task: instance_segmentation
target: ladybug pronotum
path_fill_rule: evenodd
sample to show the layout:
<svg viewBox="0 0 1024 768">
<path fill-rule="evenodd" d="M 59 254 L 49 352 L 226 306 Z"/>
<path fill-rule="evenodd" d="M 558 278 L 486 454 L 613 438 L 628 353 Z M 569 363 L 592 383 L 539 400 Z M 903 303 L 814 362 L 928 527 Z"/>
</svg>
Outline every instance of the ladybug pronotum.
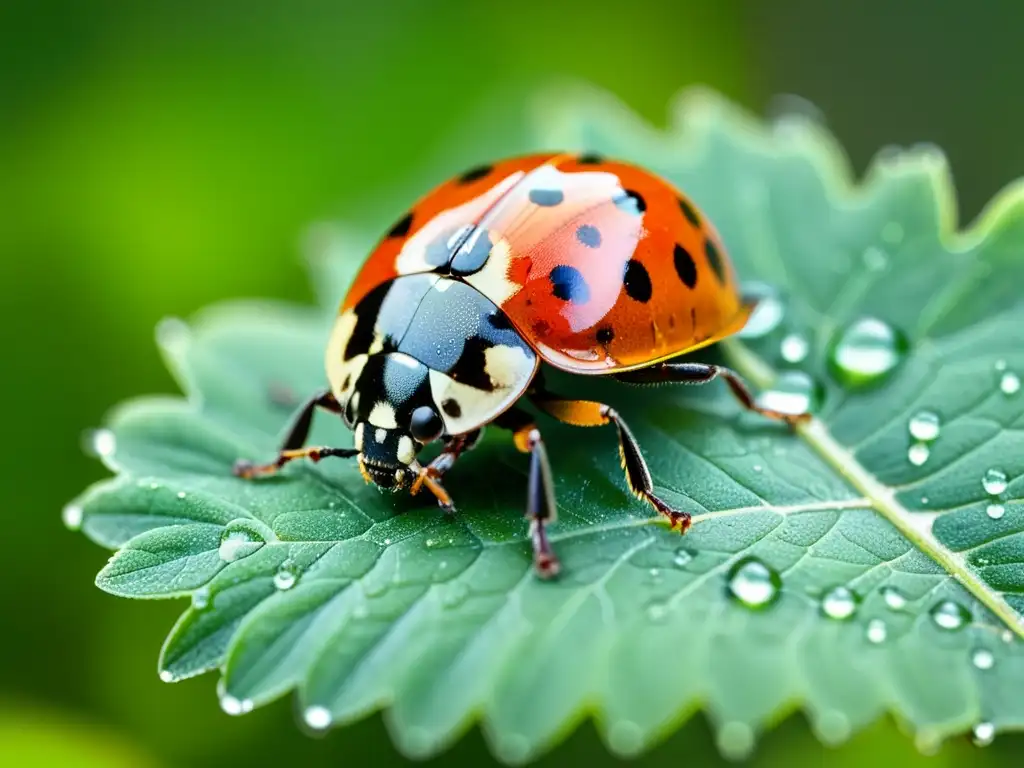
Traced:
<svg viewBox="0 0 1024 768">
<path fill-rule="evenodd" d="M 434 189 L 397 221 L 371 254 L 342 302 L 326 351 L 327 388 L 314 394 L 299 411 L 276 460 L 263 466 L 240 459 L 234 472 L 245 479 L 273 473 L 296 458 L 356 457 L 364 479 L 386 489 L 429 490 L 446 512 L 455 507 L 441 480 L 461 454 L 472 448 L 488 423 L 510 430 L 517 449 L 531 455 L 526 508 L 537 572 L 547 578 L 560 568 L 545 532 L 556 511 L 550 470 L 539 426 L 517 403 L 524 398 L 559 421 L 582 427 L 615 424 L 628 487 L 684 532 L 691 515 L 671 507 L 654 494 L 652 479 L 635 438 L 619 414 L 607 404 L 563 397 L 546 389 L 538 373 L 541 362 L 578 375 L 608 375 L 630 383 L 705 383 L 721 375 L 744 407 L 791 423 L 802 417 L 759 408 L 742 380 L 728 368 L 673 359 L 731 335 L 743 328 L 753 307 L 741 298 L 734 270 L 715 231 L 694 205 L 668 182 L 636 166 L 591 155 L 545 154 L 510 159 L 473 169 Z M 354 448 L 303 447 L 316 408 L 339 414 L 354 434 Z M 416 461 L 422 447 L 443 440 L 441 452 L 425 466 Z"/>
</svg>

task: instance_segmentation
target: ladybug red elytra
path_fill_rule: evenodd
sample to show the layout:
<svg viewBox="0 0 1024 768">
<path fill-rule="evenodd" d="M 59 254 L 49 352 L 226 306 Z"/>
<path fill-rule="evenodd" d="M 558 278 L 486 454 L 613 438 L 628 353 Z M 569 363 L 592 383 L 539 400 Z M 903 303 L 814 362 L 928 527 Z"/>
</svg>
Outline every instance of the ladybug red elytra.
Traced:
<svg viewBox="0 0 1024 768">
<path fill-rule="evenodd" d="M 473 169 L 432 190 L 393 226 L 366 261 L 341 305 L 326 351 L 327 388 L 313 395 L 299 411 L 276 461 L 262 466 L 240 459 L 234 473 L 247 478 L 270 474 L 296 458 L 356 457 L 365 480 L 392 490 L 428 488 L 444 510 L 453 510 L 453 500 L 440 481 L 460 455 L 473 447 L 488 423 L 511 430 L 516 448 L 531 455 L 527 505 L 536 570 L 543 577 L 555 575 L 559 566 L 545 532 L 556 511 L 551 474 L 539 428 L 532 416 L 515 405 L 523 397 L 557 420 L 577 426 L 616 425 L 628 487 L 685 532 L 691 515 L 671 507 L 654 494 L 651 476 L 632 432 L 614 409 L 601 403 L 561 397 L 547 390 L 537 374 L 541 362 L 580 375 L 609 375 L 631 383 L 703 383 L 721 376 L 746 408 L 792 423 L 804 417 L 759 408 L 742 380 L 728 368 L 672 359 L 727 337 L 743 328 L 753 307 L 741 298 L 734 270 L 715 231 L 695 206 L 668 182 L 639 167 L 590 155 L 561 153 L 518 157 Z M 354 448 L 303 447 L 316 408 L 339 414 L 354 433 Z M 416 461 L 422 447 L 443 440 L 443 450 L 425 466 Z"/>
</svg>

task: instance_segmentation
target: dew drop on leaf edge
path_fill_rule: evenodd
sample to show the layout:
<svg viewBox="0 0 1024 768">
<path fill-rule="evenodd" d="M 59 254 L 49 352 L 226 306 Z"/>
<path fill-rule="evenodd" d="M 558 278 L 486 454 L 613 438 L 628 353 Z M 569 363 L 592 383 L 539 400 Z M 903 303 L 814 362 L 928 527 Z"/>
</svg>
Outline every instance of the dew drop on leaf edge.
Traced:
<svg viewBox="0 0 1024 768">
<path fill-rule="evenodd" d="M 828 355 L 829 367 L 836 379 L 847 387 L 854 388 L 870 385 L 881 380 L 895 369 L 906 358 L 910 345 L 902 334 L 884 321 L 871 317 L 866 317 L 858 320 L 840 331 L 831 342 Z"/>
<path fill-rule="evenodd" d="M 915 414 L 910 420 L 908 424 L 909 433 L 915 440 L 923 442 L 929 442 L 934 440 L 938 437 L 940 432 L 941 422 L 939 415 L 933 411 L 923 410 Z"/>
<path fill-rule="evenodd" d="M 982 477 L 982 484 L 984 489 L 989 495 L 996 496 L 1005 492 L 1008 486 L 1008 478 L 1005 472 L 996 468 L 989 468 Z"/>
<path fill-rule="evenodd" d="M 772 603 L 779 595 L 782 585 L 781 577 L 776 571 L 755 557 L 747 557 L 738 561 L 730 568 L 727 579 L 728 590 L 730 595 L 747 608 L 762 608 Z"/>
<path fill-rule="evenodd" d="M 285 560 L 274 574 L 273 581 L 274 587 L 279 591 L 287 591 L 294 587 L 298 581 L 299 575 L 297 566 L 293 562 Z"/>
<path fill-rule="evenodd" d="M 116 437 L 111 430 L 104 428 L 85 431 L 83 438 L 83 448 L 85 453 L 90 456 L 99 458 L 110 457 L 114 455 L 116 451 Z"/>
<path fill-rule="evenodd" d="M 191 602 L 192 608 L 198 611 L 204 610 L 209 606 L 211 593 L 209 586 L 202 586 L 195 590 L 191 596 Z"/>
<path fill-rule="evenodd" d="M 307 726 L 315 730 L 326 730 L 331 724 L 332 719 L 330 711 L 325 707 L 317 705 L 306 707 L 303 714 L 303 718 Z"/>
<path fill-rule="evenodd" d="M 971 619 L 971 614 L 965 607 L 951 600 L 943 600 L 934 606 L 930 612 L 931 617 L 936 626 L 947 631 L 955 631 L 963 628 Z"/>
<path fill-rule="evenodd" d="M 62 519 L 63 523 L 68 530 L 75 531 L 79 530 L 82 524 L 84 516 L 84 510 L 79 504 L 67 504 L 62 511 Z"/>
<path fill-rule="evenodd" d="M 972 739 L 974 744 L 982 747 L 990 745 L 994 741 L 995 735 L 995 728 L 992 722 L 983 721 L 976 724 L 972 730 Z"/>
<path fill-rule="evenodd" d="M 986 509 L 986 513 L 989 518 L 995 520 L 1001 519 L 1005 513 L 1005 508 L 1004 504 L 994 503 L 988 505 Z"/>
<path fill-rule="evenodd" d="M 255 552 L 265 543 L 263 539 L 247 528 L 230 522 L 222 532 L 218 552 L 221 559 L 225 562 L 231 563 Z"/>
<path fill-rule="evenodd" d="M 858 599 L 855 593 L 847 587 L 839 585 L 826 592 L 822 599 L 821 607 L 822 611 L 827 617 L 838 620 L 846 620 L 855 614 L 858 604 Z"/>
<path fill-rule="evenodd" d="M 823 394 L 822 387 L 807 374 L 801 371 L 787 371 L 780 374 L 770 388 L 761 392 L 757 399 L 757 404 L 764 408 L 787 414 L 794 415 L 816 411 L 820 406 Z"/>
</svg>

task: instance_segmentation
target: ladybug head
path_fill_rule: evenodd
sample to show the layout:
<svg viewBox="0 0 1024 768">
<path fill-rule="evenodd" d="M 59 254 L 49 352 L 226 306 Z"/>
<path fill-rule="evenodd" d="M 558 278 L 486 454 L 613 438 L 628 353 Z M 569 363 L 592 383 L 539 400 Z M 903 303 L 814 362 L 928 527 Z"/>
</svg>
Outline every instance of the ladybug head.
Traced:
<svg viewBox="0 0 1024 768">
<path fill-rule="evenodd" d="M 412 411 L 405 428 L 397 422 L 395 410 L 389 403 L 380 400 L 371 410 L 366 420 L 358 422 L 355 427 L 355 446 L 359 451 L 358 460 L 363 477 L 379 487 L 395 490 L 406 488 L 414 481 L 419 470 L 416 457 L 424 445 L 440 437 L 443 430 L 443 422 L 432 406 L 421 406 Z"/>
</svg>

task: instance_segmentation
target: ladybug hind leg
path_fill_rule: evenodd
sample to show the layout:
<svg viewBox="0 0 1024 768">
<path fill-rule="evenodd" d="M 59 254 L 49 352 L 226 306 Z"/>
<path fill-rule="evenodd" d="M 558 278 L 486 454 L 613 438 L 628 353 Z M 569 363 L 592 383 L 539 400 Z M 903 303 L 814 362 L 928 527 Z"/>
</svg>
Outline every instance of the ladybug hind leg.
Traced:
<svg viewBox="0 0 1024 768">
<path fill-rule="evenodd" d="M 526 516 L 530 523 L 535 569 L 541 578 L 551 578 L 557 575 L 560 569 L 560 564 L 551 547 L 547 534 L 547 525 L 555 521 L 557 510 L 552 475 L 544 443 L 532 417 L 518 408 L 513 408 L 501 414 L 494 423 L 512 431 L 515 445 L 521 452 L 530 454 L 530 468 L 529 473 Z"/>
<path fill-rule="evenodd" d="M 618 434 L 621 463 L 630 489 L 637 497 L 647 501 L 662 515 L 668 518 L 673 528 L 678 527 L 682 533 L 690 526 L 691 514 L 673 508 L 654 493 L 652 478 L 637 442 L 628 426 L 618 413 L 609 406 L 593 401 L 563 399 L 545 392 L 538 392 L 533 395 L 533 401 L 542 410 L 561 422 L 580 427 L 602 426 L 611 423 L 615 425 Z"/>
<path fill-rule="evenodd" d="M 709 382 L 719 377 L 723 378 L 734 395 L 744 408 L 769 418 L 782 421 L 794 425 L 810 418 L 810 413 L 790 414 L 758 406 L 750 390 L 741 377 L 729 368 L 708 364 L 667 361 L 643 368 L 616 374 L 616 379 L 630 384 L 656 384 L 667 383 L 700 384 Z"/>
<path fill-rule="evenodd" d="M 233 472 L 236 476 L 247 479 L 274 474 L 289 462 L 301 458 L 307 458 L 315 462 L 323 458 L 334 456 L 348 458 L 356 455 L 360 452 L 355 449 L 325 447 L 302 447 L 309 434 L 314 412 L 319 408 L 335 413 L 340 413 L 340 407 L 332 394 L 325 390 L 316 393 L 308 399 L 296 415 L 288 430 L 276 460 L 267 464 L 259 465 L 245 459 L 238 459 L 233 468 Z"/>
</svg>

